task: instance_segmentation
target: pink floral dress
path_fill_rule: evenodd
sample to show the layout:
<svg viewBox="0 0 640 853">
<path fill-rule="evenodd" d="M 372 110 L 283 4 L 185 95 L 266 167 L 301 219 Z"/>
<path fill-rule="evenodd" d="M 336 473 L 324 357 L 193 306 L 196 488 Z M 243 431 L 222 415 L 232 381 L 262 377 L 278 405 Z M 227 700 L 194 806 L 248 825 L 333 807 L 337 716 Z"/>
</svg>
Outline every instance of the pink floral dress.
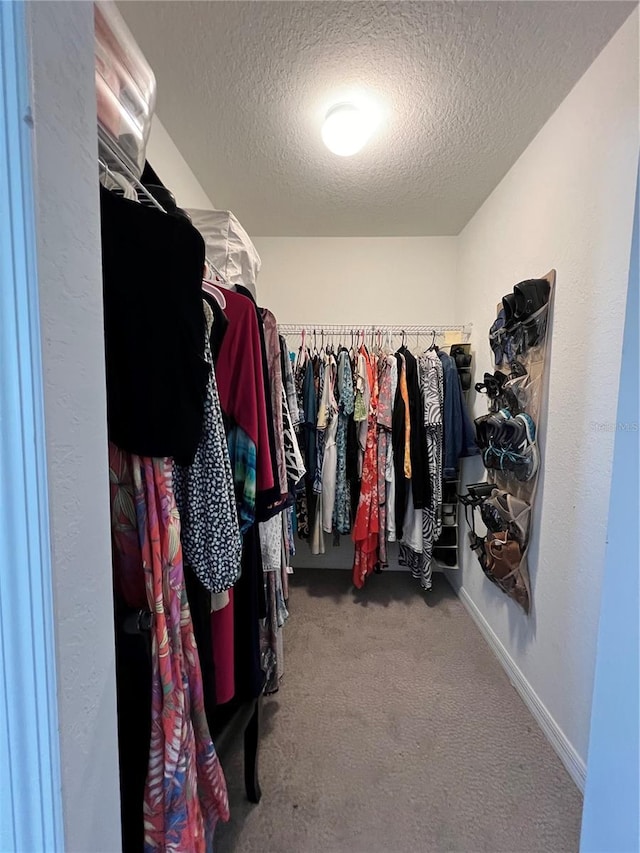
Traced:
<svg viewBox="0 0 640 853">
<path fill-rule="evenodd" d="M 126 453 L 109 444 L 110 476 L 115 575 L 131 585 L 134 574 L 143 571 L 148 605 L 153 616 L 152 635 L 152 719 L 149 764 L 144 797 L 144 851 L 162 851 L 168 853 L 203 853 L 210 849 L 216 823 L 229 817 L 226 783 L 209 731 L 205 716 L 201 670 L 184 583 L 179 517 L 172 488 L 172 459 L 141 457 Z"/>
<path fill-rule="evenodd" d="M 352 535 L 355 545 L 353 572 L 353 583 L 358 588 L 362 588 L 367 578 L 373 571 L 378 562 L 379 516 L 378 478 L 377 458 L 378 454 L 377 429 L 378 381 L 377 360 L 362 347 L 360 354 L 364 356 L 370 391 L 367 434 L 364 455 L 360 495 Z"/>
</svg>

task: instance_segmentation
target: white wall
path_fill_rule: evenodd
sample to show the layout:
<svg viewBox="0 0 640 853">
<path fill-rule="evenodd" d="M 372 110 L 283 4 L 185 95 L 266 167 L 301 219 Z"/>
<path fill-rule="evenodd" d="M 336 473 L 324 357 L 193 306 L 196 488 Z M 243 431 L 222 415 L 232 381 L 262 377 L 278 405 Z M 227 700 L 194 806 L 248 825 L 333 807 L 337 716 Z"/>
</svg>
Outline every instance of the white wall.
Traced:
<svg viewBox="0 0 640 853">
<path fill-rule="evenodd" d="M 34 124 L 37 255 L 40 300 L 55 619 L 65 851 L 117 851 L 121 847 L 116 724 L 116 704 L 103 330 L 92 3 L 26 3 L 30 29 Z"/>
<path fill-rule="evenodd" d="M 638 15 L 637 10 L 605 49 L 460 235 L 458 315 L 473 320 L 477 374 L 491 367 L 486 332 L 495 316 L 495 303 L 521 279 L 542 275 L 555 266 L 557 276 L 547 424 L 530 559 L 533 593 L 533 612 L 530 618 L 485 579 L 473 554 L 464 548 L 462 572 L 450 575 L 478 616 L 493 633 L 544 707 L 566 758 L 580 777 L 587 754 L 614 433 L 596 429 L 615 420 L 638 149 Z M 482 474 L 476 460 L 465 467 L 463 482 L 475 482 Z M 484 398 L 477 397 L 476 415 L 486 411 Z"/>
<path fill-rule="evenodd" d="M 281 323 L 301 322 L 351 324 L 443 324 L 455 322 L 456 237 L 358 238 L 255 237 L 251 236 L 262 259 L 262 268 L 258 278 L 259 303 L 270 308 Z"/>
<path fill-rule="evenodd" d="M 151 130 L 146 152 L 146 158 L 167 188 L 172 191 L 179 206 L 185 208 L 191 208 L 208 210 L 215 207 L 158 117 L 154 115 L 152 122 Z"/>
</svg>

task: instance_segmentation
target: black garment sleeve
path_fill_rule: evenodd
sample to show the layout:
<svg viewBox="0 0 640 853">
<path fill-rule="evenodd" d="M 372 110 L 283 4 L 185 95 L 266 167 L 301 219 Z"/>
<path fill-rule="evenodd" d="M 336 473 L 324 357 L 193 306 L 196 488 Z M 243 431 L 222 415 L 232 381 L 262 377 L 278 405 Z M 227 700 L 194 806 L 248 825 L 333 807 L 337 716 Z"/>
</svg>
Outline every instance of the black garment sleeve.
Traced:
<svg viewBox="0 0 640 853">
<path fill-rule="evenodd" d="M 395 479 L 395 507 L 394 505 L 396 533 L 397 540 L 401 540 L 403 536 L 403 526 L 407 497 L 407 486 L 408 482 L 404 474 L 405 419 L 406 417 L 405 408 L 400 389 L 400 384 L 398 380 L 392 415 L 392 442 Z M 402 360 L 400 355 L 396 353 L 395 357 L 398 365 L 398 377 L 402 367 Z"/>
<path fill-rule="evenodd" d="M 144 456 L 173 457 L 182 464 L 191 464 L 201 436 L 206 392 L 210 369 L 204 357 L 205 329 L 201 287 L 204 258 L 204 242 L 198 231 L 185 220 L 119 197 L 100 187 L 108 430 L 110 439 L 123 450 Z"/>
<path fill-rule="evenodd" d="M 405 357 L 407 386 L 408 390 L 411 427 L 410 438 L 410 452 L 412 475 L 411 482 L 414 508 L 419 509 L 429 505 L 431 492 L 428 474 L 428 463 L 426 433 L 419 381 L 417 360 L 409 350 L 404 347 L 403 352 Z"/>
</svg>

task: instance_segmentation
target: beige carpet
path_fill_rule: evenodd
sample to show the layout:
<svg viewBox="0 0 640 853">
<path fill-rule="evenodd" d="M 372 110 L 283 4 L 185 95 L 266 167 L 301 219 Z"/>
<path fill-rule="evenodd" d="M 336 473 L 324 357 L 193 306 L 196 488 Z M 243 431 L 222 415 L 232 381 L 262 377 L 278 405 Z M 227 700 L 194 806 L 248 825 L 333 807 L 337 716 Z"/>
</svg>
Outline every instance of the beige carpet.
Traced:
<svg viewBox="0 0 640 853">
<path fill-rule="evenodd" d="M 260 775 L 263 794 L 261 804 L 252 807 L 244 797 L 241 754 L 231 756 L 225 766 L 230 793 L 232 820 L 217 831 L 216 853 L 411 853 L 421 851 L 509 853 L 577 851 L 582 797 L 459 601 L 441 576 L 436 577 L 434 591 L 426 599 L 409 575 L 390 572 L 373 576 L 360 594 L 352 590 L 347 572 L 327 570 L 296 570 L 289 595 L 291 615 L 285 631 L 285 676 L 278 694 L 264 701 Z"/>
</svg>

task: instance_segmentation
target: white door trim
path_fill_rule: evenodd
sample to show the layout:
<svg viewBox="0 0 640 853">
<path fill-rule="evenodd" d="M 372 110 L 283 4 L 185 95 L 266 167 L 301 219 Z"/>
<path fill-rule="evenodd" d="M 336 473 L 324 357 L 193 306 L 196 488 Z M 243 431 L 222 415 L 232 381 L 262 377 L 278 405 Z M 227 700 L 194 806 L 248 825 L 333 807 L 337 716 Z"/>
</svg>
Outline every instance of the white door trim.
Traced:
<svg viewBox="0 0 640 853">
<path fill-rule="evenodd" d="M 0 3 L 0 766 L 2 775 L 0 803 L 0 850 L 31 851 L 60 851 L 64 850 L 57 703 L 53 606 L 39 314 L 29 98 L 29 71 L 24 1 Z"/>
</svg>

